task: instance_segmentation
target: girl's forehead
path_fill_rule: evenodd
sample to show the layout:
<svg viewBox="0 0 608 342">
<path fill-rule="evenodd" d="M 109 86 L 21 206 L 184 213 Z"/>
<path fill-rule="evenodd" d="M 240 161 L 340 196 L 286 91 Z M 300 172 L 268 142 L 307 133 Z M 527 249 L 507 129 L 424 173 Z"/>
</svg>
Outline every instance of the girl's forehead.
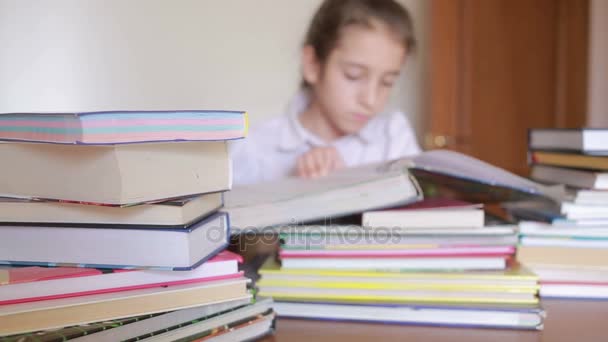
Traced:
<svg viewBox="0 0 608 342">
<path fill-rule="evenodd" d="M 335 48 L 332 54 L 340 60 L 362 65 L 390 69 L 399 69 L 403 63 L 406 53 L 405 48 L 388 28 L 382 27 L 368 27 L 360 25 L 351 25 L 343 28 L 340 35 Z"/>
</svg>

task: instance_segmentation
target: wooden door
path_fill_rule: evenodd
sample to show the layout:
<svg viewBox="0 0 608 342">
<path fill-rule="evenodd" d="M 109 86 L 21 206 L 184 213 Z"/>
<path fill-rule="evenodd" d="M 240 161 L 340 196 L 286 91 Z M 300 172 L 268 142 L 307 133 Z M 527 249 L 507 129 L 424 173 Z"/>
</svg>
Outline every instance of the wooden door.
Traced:
<svg viewBox="0 0 608 342">
<path fill-rule="evenodd" d="M 579 127 L 585 125 L 587 72 L 588 20 L 588 0 L 432 0 L 430 14 L 431 31 L 429 115 L 425 142 L 426 148 L 449 148 L 469 154 L 522 175 L 528 172 L 526 157 L 528 129 L 536 127 Z"/>
</svg>

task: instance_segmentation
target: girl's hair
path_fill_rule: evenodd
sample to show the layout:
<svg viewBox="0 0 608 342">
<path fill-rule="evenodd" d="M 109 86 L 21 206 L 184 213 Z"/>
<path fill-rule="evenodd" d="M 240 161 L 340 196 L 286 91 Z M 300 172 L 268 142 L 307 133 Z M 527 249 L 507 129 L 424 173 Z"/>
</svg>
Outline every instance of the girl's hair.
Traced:
<svg viewBox="0 0 608 342">
<path fill-rule="evenodd" d="M 373 28 L 374 21 L 378 21 L 386 26 L 404 46 L 407 53 L 412 52 L 416 45 L 412 20 L 407 10 L 395 0 L 325 0 L 317 11 L 312 20 L 305 38 L 304 45 L 312 46 L 319 61 L 324 63 L 338 42 L 342 28 L 352 25 L 358 25 Z"/>
</svg>

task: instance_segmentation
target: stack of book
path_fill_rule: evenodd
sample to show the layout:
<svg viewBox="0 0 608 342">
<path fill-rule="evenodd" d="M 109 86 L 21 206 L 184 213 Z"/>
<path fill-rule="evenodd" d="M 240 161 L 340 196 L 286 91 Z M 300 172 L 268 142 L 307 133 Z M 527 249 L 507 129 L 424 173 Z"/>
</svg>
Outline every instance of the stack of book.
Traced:
<svg viewBox="0 0 608 342">
<path fill-rule="evenodd" d="M 0 335 L 3 341 L 86 341 L 208 339 L 250 339 L 272 330 L 274 315 L 270 301 L 253 302 L 247 287 L 248 281 L 238 269 L 240 257 L 225 250 L 231 236 L 229 215 L 218 210 L 223 206 L 223 193 L 231 188 L 230 162 L 226 140 L 245 137 L 248 117 L 244 112 L 217 111 L 175 111 L 171 112 L 117 112 L 30 114 L 0 114 L 0 159 L 4 161 L 0 183 L 0 269 Z"/>
<path fill-rule="evenodd" d="M 545 297 L 589 298 L 608 299 L 608 129 L 589 129 L 567 130 L 544 129 L 530 131 L 530 153 L 532 164 L 532 178 L 552 184 L 563 184 L 570 188 L 570 195 L 556 205 L 530 203 L 511 206 L 512 212 L 520 218 L 535 221 L 521 223 L 521 240 L 517 258 L 539 275 L 542 284 L 540 294 Z"/>
<path fill-rule="evenodd" d="M 261 277 L 257 284 L 260 296 L 274 297 L 276 314 L 286 317 L 385 322 L 411 324 L 491 327 L 538 329 L 542 328 L 543 312 L 538 303 L 538 284 L 536 275 L 512 262 L 517 240 L 516 226 L 484 226 L 484 213 L 481 206 L 452 201 L 430 199 L 400 209 L 364 212 L 362 226 L 307 226 L 287 227 L 281 230 L 280 267 L 269 263 L 260 271 Z"/>
</svg>

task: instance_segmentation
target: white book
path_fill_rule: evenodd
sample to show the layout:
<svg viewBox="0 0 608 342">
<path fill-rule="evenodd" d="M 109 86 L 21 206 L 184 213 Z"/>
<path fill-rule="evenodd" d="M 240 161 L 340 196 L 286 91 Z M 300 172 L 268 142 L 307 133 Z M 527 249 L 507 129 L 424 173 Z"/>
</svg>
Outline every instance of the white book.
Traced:
<svg viewBox="0 0 608 342">
<path fill-rule="evenodd" d="M 549 265 L 536 263 L 527 263 L 525 266 L 538 275 L 540 280 L 546 282 L 554 282 L 591 283 L 601 283 L 608 284 L 608 267 L 590 266 Z"/>
<path fill-rule="evenodd" d="M 570 284 L 547 284 L 541 283 L 539 294 L 542 298 L 561 298 L 584 299 L 608 299 L 608 285 L 592 285 Z"/>
<path fill-rule="evenodd" d="M 65 264 L 81 267 L 106 268 L 153 268 L 181 270 L 192 269 L 222 250 L 228 245 L 230 234 L 229 220 L 225 213 L 216 213 L 184 229 L 169 229 L 161 228 L 147 229 L 123 227 L 119 229 L 114 227 L 106 228 L 47 226 L 0 226 L 0 264 L 50 265 Z"/>
<path fill-rule="evenodd" d="M 561 207 L 561 213 L 565 215 L 567 219 L 577 220 L 578 219 L 608 219 L 608 204 L 604 205 L 597 205 L 579 204 L 572 202 L 562 202 Z"/>
<path fill-rule="evenodd" d="M 506 266 L 506 261 L 504 257 L 461 257 L 455 258 L 433 257 L 431 258 L 290 258 L 282 260 L 282 267 L 285 269 L 324 269 L 347 270 L 376 270 L 380 269 L 403 270 L 491 270 L 504 269 Z"/>
<path fill-rule="evenodd" d="M 604 205 L 608 206 L 608 191 L 602 190 L 578 190 L 575 195 L 574 202 L 577 204 L 600 205 Z"/>
<path fill-rule="evenodd" d="M 582 239 L 571 239 L 557 238 L 545 237 L 523 236 L 521 239 L 521 245 L 530 246 L 542 246 L 561 247 L 584 248 L 608 248 L 608 238 L 604 237 L 605 238 L 600 240 Z"/>
<path fill-rule="evenodd" d="M 589 153 L 604 153 L 608 152 L 608 129 L 593 129 L 588 128 L 584 129 L 534 129 L 530 130 L 529 141 L 529 146 L 532 149 L 547 150 L 560 150 L 575 151 Z"/>
<path fill-rule="evenodd" d="M 431 229 L 438 228 L 482 228 L 484 225 L 484 212 L 482 207 L 444 207 L 440 208 L 408 209 L 369 211 L 363 213 L 362 222 L 363 227 L 376 228 L 401 228 L 422 229 L 427 228 Z"/>
<path fill-rule="evenodd" d="M 533 307 L 515 307 L 495 305 L 491 307 L 461 306 L 406 305 L 364 305 L 317 303 L 275 302 L 274 309 L 279 317 L 327 320 L 337 320 L 371 322 L 428 325 L 475 327 L 513 328 L 532 329 L 542 329 L 545 313 L 541 308 Z"/>
<path fill-rule="evenodd" d="M 586 226 L 568 225 L 564 224 L 560 225 L 554 225 L 542 222 L 528 221 L 522 221 L 519 225 L 520 229 L 519 230 L 520 234 L 528 236 L 562 238 L 570 237 L 593 238 L 608 238 L 608 224 L 603 226 Z"/>
</svg>

